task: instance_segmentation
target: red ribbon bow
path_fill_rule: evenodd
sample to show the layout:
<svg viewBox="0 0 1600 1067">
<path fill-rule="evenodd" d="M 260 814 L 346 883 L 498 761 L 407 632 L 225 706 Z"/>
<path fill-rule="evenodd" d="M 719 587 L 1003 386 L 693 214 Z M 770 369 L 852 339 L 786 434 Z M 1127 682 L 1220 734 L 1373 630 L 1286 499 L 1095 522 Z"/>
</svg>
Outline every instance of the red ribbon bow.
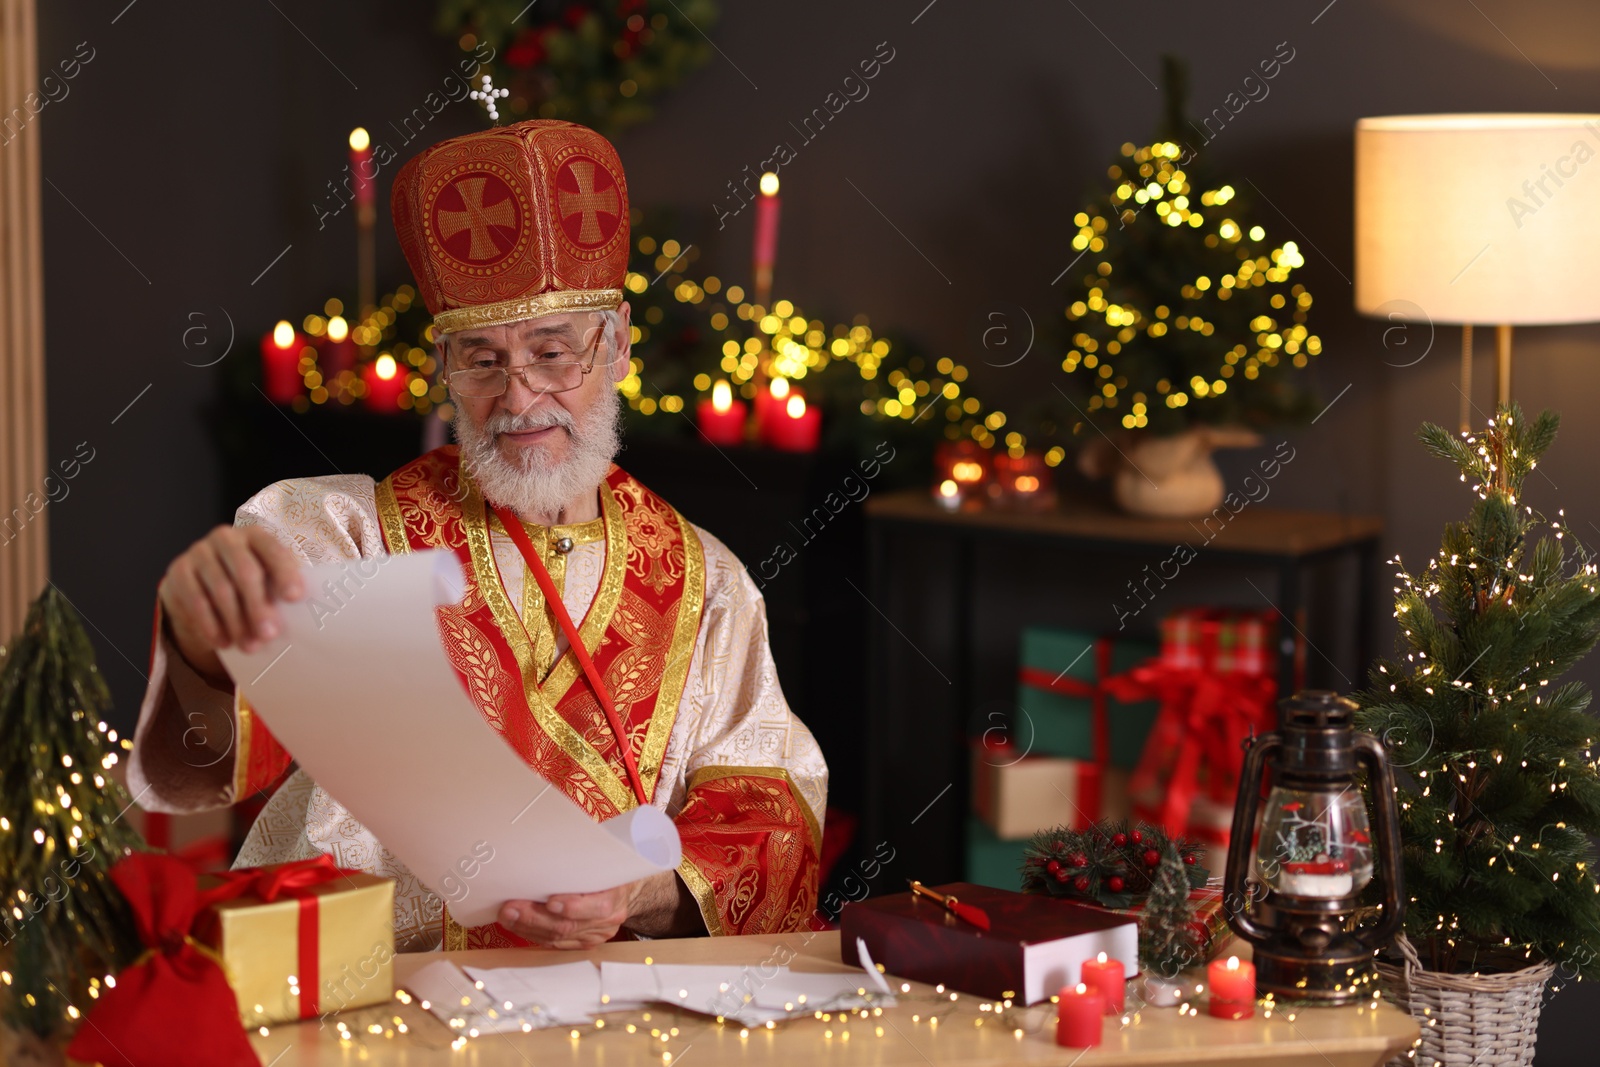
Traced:
<svg viewBox="0 0 1600 1067">
<path fill-rule="evenodd" d="M 147 1067 L 151 1064 L 179 1067 L 257 1067 L 260 1063 L 243 1030 L 236 998 L 217 959 L 191 936 L 192 925 L 202 906 L 194 872 L 179 859 L 154 853 L 134 853 L 115 864 L 108 873 L 129 904 L 140 940 L 150 950 L 118 974 L 116 984 L 106 988 L 85 1017 L 67 1051 L 71 1059 L 113 1067 Z"/>
<path fill-rule="evenodd" d="M 1272 729 L 1276 681 L 1272 676 L 1234 673 L 1220 674 L 1204 669 L 1174 667 L 1158 659 L 1149 661 L 1130 672 L 1130 677 L 1160 702 L 1160 709 L 1128 786 L 1134 795 L 1164 793 L 1154 819 L 1172 833 L 1184 833 L 1198 788 L 1201 768 L 1209 770 L 1213 799 L 1230 800 L 1242 762 L 1244 741 L 1255 731 Z"/>
</svg>

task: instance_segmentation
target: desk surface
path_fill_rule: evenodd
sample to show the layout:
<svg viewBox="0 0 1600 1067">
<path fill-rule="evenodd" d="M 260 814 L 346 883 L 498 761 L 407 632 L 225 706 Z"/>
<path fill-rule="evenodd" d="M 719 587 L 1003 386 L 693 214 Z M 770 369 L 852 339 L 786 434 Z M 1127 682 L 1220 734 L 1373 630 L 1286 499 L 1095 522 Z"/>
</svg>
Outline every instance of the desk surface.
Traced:
<svg viewBox="0 0 1600 1067">
<path fill-rule="evenodd" d="M 1223 507 L 1203 519 L 1150 519 L 1129 515 L 1097 502 L 1069 500 L 1046 512 L 1025 512 L 990 509 L 949 512 L 920 489 L 873 495 L 865 503 L 866 514 L 874 521 L 942 526 L 971 534 L 1014 535 L 1088 542 L 1171 546 L 1185 542 L 1197 550 L 1205 545 L 1209 551 L 1287 558 L 1295 558 L 1347 546 L 1381 536 L 1383 523 L 1377 516 L 1268 509 L 1247 501 L 1236 514 Z"/>
<path fill-rule="evenodd" d="M 364 1063 L 402 1065 L 531 1065 L 595 1063 L 611 1067 L 688 1063 L 694 1067 L 791 1062 L 838 1065 L 974 1067 L 1022 1062 L 1043 1065 L 1173 1065 L 1205 1063 L 1369 1067 L 1412 1046 L 1419 1027 L 1387 1002 L 1377 1008 L 1312 1009 L 1236 1022 L 1184 1014 L 1175 1009 L 1145 1009 L 1123 1022 L 1108 1017 L 1103 1046 L 1087 1053 L 1054 1045 L 1053 1007 L 1046 1004 L 997 1019 L 977 997 L 940 995 L 931 987 L 914 983 L 897 1005 L 872 1018 L 803 1019 L 742 1035 L 739 1027 L 661 1007 L 637 1033 L 627 1034 L 625 1023 L 642 1023 L 637 1013 L 614 1013 L 603 1028 L 583 1027 L 575 1039 L 570 1028 L 479 1037 L 458 1052 L 449 1047 L 455 1034 L 417 1006 L 395 1003 L 277 1028 L 251 1038 L 263 1064 L 278 1067 Z M 725 963 L 731 968 L 768 966 L 786 959 L 794 971 L 842 971 L 837 932 L 607 944 L 588 956 L 598 960 Z M 553 951 L 500 949 L 449 953 L 456 962 L 485 966 L 524 966 L 573 961 L 577 955 Z M 439 953 L 396 956 L 397 986 Z M 333 1025 L 343 1020 L 355 1036 L 344 1043 Z M 666 1042 L 648 1036 L 652 1026 L 669 1031 Z M 367 1032 L 371 1025 L 389 1026 L 389 1036 Z M 394 1032 L 395 1017 L 405 1020 L 409 1033 Z"/>
</svg>

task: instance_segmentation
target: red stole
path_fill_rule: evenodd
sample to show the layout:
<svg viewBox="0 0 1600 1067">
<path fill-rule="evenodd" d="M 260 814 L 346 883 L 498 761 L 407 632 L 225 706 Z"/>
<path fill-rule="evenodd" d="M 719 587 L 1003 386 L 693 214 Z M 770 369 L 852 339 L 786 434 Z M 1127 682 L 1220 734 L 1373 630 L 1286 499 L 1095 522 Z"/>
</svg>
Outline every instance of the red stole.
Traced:
<svg viewBox="0 0 1600 1067">
<path fill-rule="evenodd" d="M 502 582 L 490 545 L 489 528 L 499 525 L 472 481 L 462 475 L 456 446 L 445 446 L 406 465 L 377 485 L 377 510 L 389 553 L 438 548 L 455 550 L 467 575 L 463 602 L 437 610 L 444 646 L 466 689 L 489 722 L 534 769 L 599 820 L 635 806 L 616 736 L 570 651 L 562 654 L 541 685 L 534 647 L 545 605 L 520 620 Z M 605 563 L 598 591 L 578 629 L 611 693 L 648 794 L 654 795 L 699 627 L 705 592 L 704 558 L 698 537 L 681 515 L 618 467 L 612 466 L 601 491 L 606 540 Z M 514 942 L 498 927 L 476 927 L 463 942 L 451 936 L 459 928 L 447 923 L 447 948 Z M 527 527 L 537 549 L 547 550 L 548 528 Z"/>
</svg>

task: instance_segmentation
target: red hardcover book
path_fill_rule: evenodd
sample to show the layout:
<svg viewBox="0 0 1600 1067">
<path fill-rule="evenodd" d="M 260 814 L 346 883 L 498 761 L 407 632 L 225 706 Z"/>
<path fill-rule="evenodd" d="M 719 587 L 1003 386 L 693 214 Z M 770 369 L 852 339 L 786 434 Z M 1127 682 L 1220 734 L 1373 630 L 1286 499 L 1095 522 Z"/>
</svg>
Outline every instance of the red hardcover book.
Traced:
<svg viewBox="0 0 1600 1067">
<path fill-rule="evenodd" d="M 1137 924 L 1133 919 L 1101 909 L 1034 894 L 1025 894 L 964 883 L 952 883 L 931 888 L 985 911 L 992 927 L 986 932 L 960 919 L 935 902 L 909 893 L 884 896 L 845 905 L 840 918 L 841 956 L 846 963 L 859 963 L 855 939 L 864 939 L 874 961 L 890 974 L 994 999 L 1010 998 L 1028 1005 L 1040 1002 L 1079 981 L 1081 964 L 1102 952 L 1122 962 L 1129 977 L 1138 973 Z"/>
</svg>

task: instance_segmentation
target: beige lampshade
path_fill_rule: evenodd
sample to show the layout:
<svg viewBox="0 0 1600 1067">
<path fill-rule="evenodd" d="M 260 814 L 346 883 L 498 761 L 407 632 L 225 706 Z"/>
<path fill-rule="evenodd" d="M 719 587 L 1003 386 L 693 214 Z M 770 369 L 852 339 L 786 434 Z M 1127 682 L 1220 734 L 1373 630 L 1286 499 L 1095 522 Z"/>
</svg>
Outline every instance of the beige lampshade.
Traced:
<svg viewBox="0 0 1600 1067">
<path fill-rule="evenodd" d="M 1355 303 L 1360 312 L 1411 321 L 1483 324 L 1556 324 L 1600 320 L 1600 114 L 1447 114 L 1365 118 L 1357 121 L 1355 162 Z"/>
</svg>

